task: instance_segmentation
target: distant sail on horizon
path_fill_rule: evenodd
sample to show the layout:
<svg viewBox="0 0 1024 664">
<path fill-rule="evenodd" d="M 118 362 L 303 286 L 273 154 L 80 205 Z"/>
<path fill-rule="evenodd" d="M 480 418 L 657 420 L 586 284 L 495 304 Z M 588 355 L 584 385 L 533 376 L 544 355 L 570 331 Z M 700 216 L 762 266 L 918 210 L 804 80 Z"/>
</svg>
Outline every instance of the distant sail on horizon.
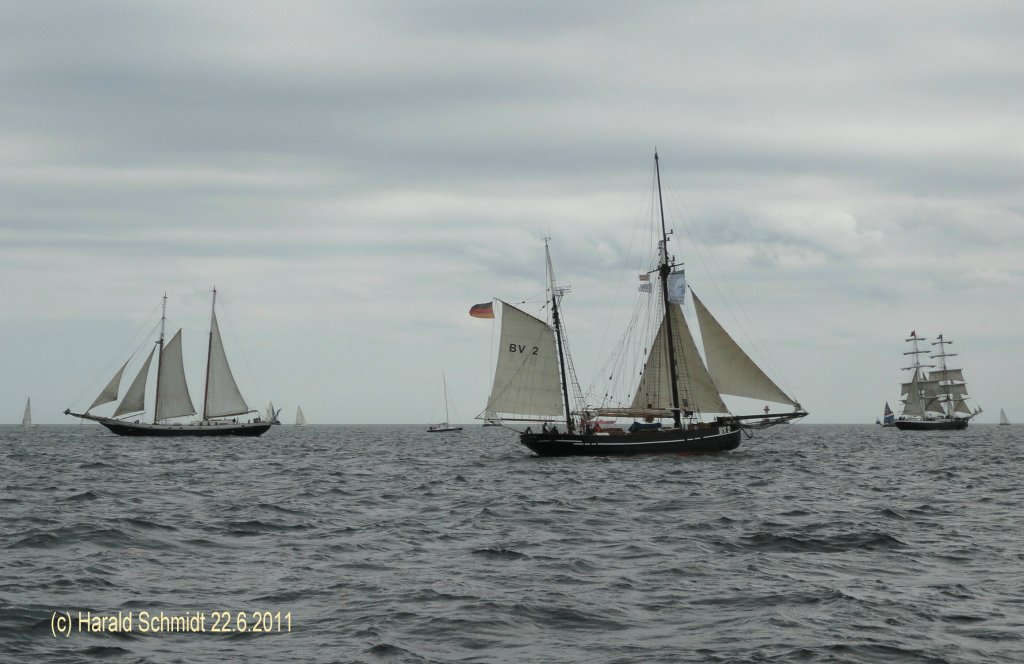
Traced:
<svg viewBox="0 0 1024 664">
<path fill-rule="evenodd" d="M 31 410 L 31 400 L 32 399 L 28 398 L 25 408 L 22 421 L 22 426 L 32 425 Z"/>
</svg>

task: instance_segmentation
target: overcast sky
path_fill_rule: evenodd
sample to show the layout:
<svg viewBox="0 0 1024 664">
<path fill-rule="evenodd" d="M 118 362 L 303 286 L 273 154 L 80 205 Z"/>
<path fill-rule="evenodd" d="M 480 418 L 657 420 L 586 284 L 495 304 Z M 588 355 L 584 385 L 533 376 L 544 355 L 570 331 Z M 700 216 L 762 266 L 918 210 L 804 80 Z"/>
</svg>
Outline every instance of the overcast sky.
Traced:
<svg viewBox="0 0 1024 664">
<path fill-rule="evenodd" d="M 254 406 L 273 398 L 290 422 L 299 403 L 312 423 L 423 423 L 442 419 L 441 372 L 445 370 L 457 420 L 469 421 L 482 410 L 490 387 L 492 324 L 467 316 L 468 306 L 495 297 L 517 302 L 543 290 L 543 237 L 548 234 L 558 277 L 573 288 L 563 304 L 580 382 L 590 385 L 625 322 L 616 303 L 637 283 L 630 255 L 637 220 L 649 199 L 654 149 L 660 153 L 677 256 L 686 260 L 690 282 L 715 313 L 743 310 L 783 384 L 819 423 L 874 422 L 886 401 L 896 407 L 907 333 L 953 338 L 982 422 L 994 422 L 1001 406 L 1014 421 L 1024 421 L 1024 50 L 1024 2 L 475 2 L 291 2 L 0 2 L 0 422 L 17 422 L 29 396 L 37 423 L 75 422 L 60 411 L 89 406 L 140 329 L 148 332 L 166 291 L 170 324 L 184 327 L 191 379 L 202 373 L 210 288 L 217 286 L 225 341 L 243 391 Z"/>
</svg>

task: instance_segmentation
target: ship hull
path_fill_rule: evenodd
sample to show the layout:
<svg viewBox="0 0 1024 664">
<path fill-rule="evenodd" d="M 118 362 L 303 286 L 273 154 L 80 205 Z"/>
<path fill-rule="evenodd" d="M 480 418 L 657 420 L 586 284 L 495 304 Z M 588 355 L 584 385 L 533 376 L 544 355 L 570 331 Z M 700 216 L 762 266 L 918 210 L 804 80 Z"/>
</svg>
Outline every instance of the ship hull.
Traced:
<svg viewBox="0 0 1024 664">
<path fill-rule="evenodd" d="M 675 429 L 639 432 L 619 435 L 550 433 L 524 433 L 520 435 L 520 442 L 539 456 L 606 456 L 668 453 L 681 454 L 713 454 L 735 449 L 740 446 L 742 433 L 738 426 L 713 426 L 690 429 Z"/>
<path fill-rule="evenodd" d="M 116 435 L 142 437 L 225 437 L 232 436 L 255 437 L 261 435 L 270 429 L 271 422 L 253 422 L 243 423 L 219 421 L 207 421 L 202 423 L 172 424 L 133 422 L 89 415 L 66 412 L 66 414 L 98 422 Z"/>
<path fill-rule="evenodd" d="M 965 418 L 954 418 L 956 419 L 926 420 L 896 420 L 895 425 L 899 430 L 918 431 L 962 430 L 967 428 L 969 419 Z"/>
</svg>

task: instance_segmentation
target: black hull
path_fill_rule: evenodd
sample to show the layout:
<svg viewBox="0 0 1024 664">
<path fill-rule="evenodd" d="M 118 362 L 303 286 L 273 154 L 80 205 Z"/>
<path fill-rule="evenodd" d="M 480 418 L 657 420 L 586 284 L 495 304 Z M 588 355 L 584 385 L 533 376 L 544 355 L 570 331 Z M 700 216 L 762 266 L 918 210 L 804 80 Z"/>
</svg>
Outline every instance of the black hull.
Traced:
<svg viewBox="0 0 1024 664">
<path fill-rule="evenodd" d="M 918 431 L 964 430 L 968 427 L 968 418 L 958 418 L 956 419 L 932 420 L 896 420 L 895 425 L 899 430 Z"/>
<path fill-rule="evenodd" d="M 68 410 L 65 414 L 95 421 L 102 425 L 115 434 L 123 436 L 148 437 L 227 437 L 232 436 L 255 437 L 261 435 L 270 429 L 271 422 L 258 422 L 242 423 L 218 421 L 208 421 L 203 423 L 177 424 L 159 424 L 126 421 L 84 414 L 73 413 Z"/>
<path fill-rule="evenodd" d="M 619 435 L 522 433 L 519 442 L 540 456 L 602 456 L 669 453 L 680 454 L 713 454 L 735 449 L 740 446 L 742 433 L 738 427 L 722 426 L 713 426 L 695 429 L 675 429 L 641 432 Z"/>
</svg>

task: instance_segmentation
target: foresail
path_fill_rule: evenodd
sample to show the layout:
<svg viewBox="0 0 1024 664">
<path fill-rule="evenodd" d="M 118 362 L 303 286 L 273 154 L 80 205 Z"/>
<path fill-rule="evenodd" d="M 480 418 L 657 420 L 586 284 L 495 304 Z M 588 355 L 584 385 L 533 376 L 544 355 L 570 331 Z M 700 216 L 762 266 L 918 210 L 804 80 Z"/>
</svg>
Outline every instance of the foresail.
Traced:
<svg viewBox="0 0 1024 664">
<path fill-rule="evenodd" d="M 672 316 L 672 327 L 676 335 L 675 350 L 677 369 L 677 389 L 683 410 L 705 413 L 723 413 L 728 411 L 698 352 L 692 336 L 678 305 L 670 305 L 668 314 Z M 666 411 L 672 408 L 671 376 L 667 340 L 667 327 L 664 318 L 652 346 L 629 411 L 636 412 L 655 410 Z"/>
<path fill-rule="evenodd" d="M 190 397 L 185 377 L 182 353 L 181 329 L 180 329 L 164 347 L 161 353 L 160 372 L 159 371 L 156 410 L 156 419 L 159 420 L 196 414 L 196 411 Z"/>
<path fill-rule="evenodd" d="M 104 404 L 112 402 L 117 400 L 119 388 L 123 373 L 130 359 L 124 363 L 124 364 L 92 404 L 86 411 L 88 413 L 91 409 Z"/>
<path fill-rule="evenodd" d="M 745 397 L 797 406 L 797 403 L 784 393 L 750 358 L 711 314 L 691 288 L 691 293 L 696 311 L 709 372 L 720 393 L 733 396 Z"/>
<path fill-rule="evenodd" d="M 553 329 L 545 322 L 500 300 L 502 307 L 502 321 L 499 352 L 492 389 L 485 410 L 488 414 L 506 419 L 534 420 L 562 416 L 563 408 L 560 377 Z"/>
<path fill-rule="evenodd" d="M 215 313 L 211 318 L 211 337 L 209 353 L 208 378 L 206 397 L 204 412 L 204 418 L 217 417 L 223 417 L 248 413 L 249 409 L 236 384 L 225 354 Z"/>
<path fill-rule="evenodd" d="M 126 393 L 123 399 L 113 414 L 115 418 L 127 414 L 142 412 L 145 410 L 145 393 L 146 383 L 155 348 L 153 348 L 139 372 Z"/>
</svg>

